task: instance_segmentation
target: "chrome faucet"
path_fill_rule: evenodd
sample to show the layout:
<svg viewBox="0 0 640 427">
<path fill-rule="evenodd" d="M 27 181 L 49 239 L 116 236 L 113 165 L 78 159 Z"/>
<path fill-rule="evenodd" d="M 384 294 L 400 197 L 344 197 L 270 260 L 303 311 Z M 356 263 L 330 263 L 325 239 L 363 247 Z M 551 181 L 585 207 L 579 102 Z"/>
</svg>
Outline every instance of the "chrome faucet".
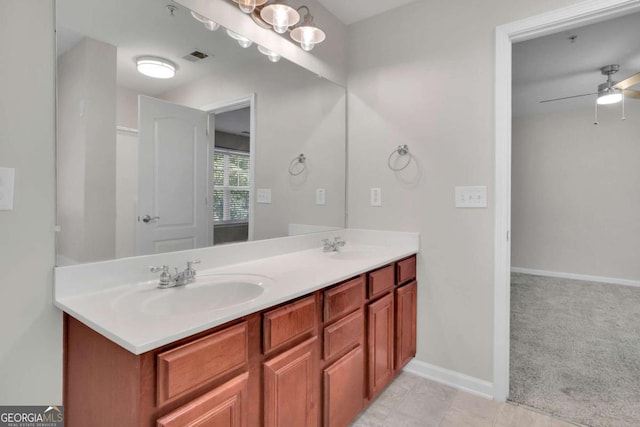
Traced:
<svg viewBox="0 0 640 427">
<path fill-rule="evenodd" d="M 338 248 L 345 246 L 346 242 L 339 237 L 336 236 L 332 242 L 331 240 L 326 238 L 322 240 L 323 246 L 323 252 L 336 252 L 340 249 Z"/>
<path fill-rule="evenodd" d="M 187 268 L 180 273 L 176 267 L 174 276 L 169 271 L 169 265 L 164 265 L 161 267 L 150 267 L 150 271 L 154 273 L 161 272 L 158 285 L 159 288 L 169 288 L 178 286 L 182 286 L 195 281 L 196 271 L 192 266 L 201 262 L 199 260 L 187 261 Z"/>
</svg>

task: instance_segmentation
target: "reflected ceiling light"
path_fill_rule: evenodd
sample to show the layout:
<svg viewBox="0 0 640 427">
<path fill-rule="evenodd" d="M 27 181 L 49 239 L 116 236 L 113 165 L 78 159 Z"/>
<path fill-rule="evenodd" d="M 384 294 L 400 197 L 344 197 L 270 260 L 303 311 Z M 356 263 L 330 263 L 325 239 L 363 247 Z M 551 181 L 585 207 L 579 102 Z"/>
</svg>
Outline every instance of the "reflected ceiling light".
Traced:
<svg viewBox="0 0 640 427">
<path fill-rule="evenodd" d="M 227 34 L 232 38 L 236 40 L 241 47 L 246 48 L 250 47 L 251 46 L 253 42 L 247 38 L 236 33 L 231 30 L 227 29 Z"/>
<path fill-rule="evenodd" d="M 210 31 L 216 31 L 220 26 L 219 24 L 198 13 L 194 11 L 191 11 L 191 13 L 192 17 L 200 22 Z"/>
<path fill-rule="evenodd" d="M 175 76 L 176 67 L 175 64 L 170 61 L 163 58 L 150 56 L 138 57 L 136 61 L 138 71 L 143 74 L 150 77 L 164 79 L 168 79 Z"/>
<path fill-rule="evenodd" d="M 301 24 L 297 26 L 291 31 L 290 36 L 296 42 L 300 43 L 302 49 L 306 51 L 312 50 L 315 45 L 325 40 L 326 36 L 324 32 L 313 24 L 313 18 L 307 6 L 302 6 L 296 10 L 306 9 L 306 13 Z"/>
<path fill-rule="evenodd" d="M 267 5 L 262 8 L 260 12 L 260 16 L 264 21 L 273 26 L 274 31 L 280 34 L 284 34 L 290 26 L 296 25 L 300 20 L 300 15 L 295 9 L 289 6 L 282 0 L 275 0 L 275 2 Z"/>
<path fill-rule="evenodd" d="M 614 88 L 608 88 L 604 90 L 599 90 L 597 100 L 597 104 L 601 105 L 605 105 L 614 104 L 622 101 L 623 97 L 622 90 Z"/>
<path fill-rule="evenodd" d="M 256 6 L 260 6 L 266 3 L 269 0 L 232 0 L 236 3 L 237 3 L 241 11 L 248 14 L 253 12 L 255 10 Z"/>
<path fill-rule="evenodd" d="M 259 52 L 267 56 L 270 61 L 274 63 L 278 62 L 281 58 L 281 56 L 275 52 L 264 47 L 259 45 L 258 48 Z"/>
</svg>

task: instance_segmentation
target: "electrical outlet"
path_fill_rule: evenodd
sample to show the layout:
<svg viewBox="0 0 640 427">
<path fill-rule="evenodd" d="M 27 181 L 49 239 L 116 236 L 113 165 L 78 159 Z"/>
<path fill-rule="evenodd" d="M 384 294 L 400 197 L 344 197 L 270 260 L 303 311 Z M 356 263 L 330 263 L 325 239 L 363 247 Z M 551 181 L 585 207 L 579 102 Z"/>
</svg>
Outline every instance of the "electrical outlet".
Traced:
<svg viewBox="0 0 640 427">
<path fill-rule="evenodd" d="M 258 188 L 256 192 L 256 199 L 257 203 L 270 204 L 271 202 L 271 189 L 269 188 Z"/>
<path fill-rule="evenodd" d="M 487 186 L 457 186 L 455 189 L 455 204 L 456 208 L 487 208 Z"/>
<path fill-rule="evenodd" d="M 377 207 L 382 206 L 382 197 L 381 188 L 371 188 L 370 193 L 370 204 L 371 206 L 375 206 Z"/>
<path fill-rule="evenodd" d="M 325 189 L 323 188 L 317 188 L 316 191 L 316 204 L 319 205 L 325 205 L 326 199 L 325 197 L 326 193 Z"/>
<path fill-rule="evenodd" d="M 13 210 L 14 186 L 15 170 L 14 168 L 0 167 L 0 210 Z"/>
</svg>

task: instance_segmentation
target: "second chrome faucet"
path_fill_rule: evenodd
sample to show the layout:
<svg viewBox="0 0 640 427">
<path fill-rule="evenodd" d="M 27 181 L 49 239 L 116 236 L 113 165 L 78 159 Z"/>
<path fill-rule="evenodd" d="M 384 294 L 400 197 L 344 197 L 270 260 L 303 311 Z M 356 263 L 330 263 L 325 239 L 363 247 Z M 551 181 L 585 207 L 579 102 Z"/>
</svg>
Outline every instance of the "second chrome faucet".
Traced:
<svg viewBox="0 0 640 427">
<path fill-rule="evenodd" d="M 323 252 L 336 252 L 340 249 L 338 248 L 345 246 L 346 242 L 339 237 L 334 237 L 333 242 L 329 239 L 324 239 L 322 240 L 323 246 Z"/>
</svg>

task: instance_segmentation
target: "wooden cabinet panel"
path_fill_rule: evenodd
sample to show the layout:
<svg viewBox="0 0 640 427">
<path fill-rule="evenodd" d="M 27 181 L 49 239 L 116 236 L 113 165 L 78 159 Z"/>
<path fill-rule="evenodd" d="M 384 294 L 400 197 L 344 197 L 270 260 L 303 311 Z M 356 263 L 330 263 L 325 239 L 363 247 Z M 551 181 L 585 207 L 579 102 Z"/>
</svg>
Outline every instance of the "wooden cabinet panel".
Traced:
<svg viewBox="0 0 640 427">
<path fill-rule="evenodd" d="M 369 298 L 374 298 L 387 292 L 393 288 L 395 284 L 395 276 L 394 265 L 388 266 L 369 273 L 368 284 Z"/>
<path fill-rule="evenodd" d="M 157 427 L 243 427 L 248 426 L 247 418 L 248 412 L 248 373 L 244 373 L 198 398 L 164 416 L 157 420 Z"/>
<path fill-rule="evenodd" d="M 401 284 L 405 283 L 410 280 L 415 279 L 416 275 L 416 255 L 410 257 L 403 260 L 397 262 L 396 266 L 397 274 L 397 283 Z"/>
<path fill-rule="evenodd" d="M 364 317 L 363 310 L 361 309 L 353 313 L 329 326 L 325 327 L 323 338 L 324 349 L 323 354 L 325 359 L 329 359 L 354 346 L 363 341 L 364 337 Z"/>
<path fill-rule="evenodd" d="M 394 301 L 393 294 L 391 293 L 368 306 L 368 372 L 369 398 L 373 398 L 376 394 L 384 388 L 393 377 L 394 369 L 393 361 L 394 357 Z"/>
<path fill-rule="evenodd" d="M 355 310 L 363 305 L 365 298 L 365 276 L 360 276 L 324 292 L 324 321 L 327 322 L 337 319 Z"/>
<path fill-rule="evenodd" d="M 346 427 L 363 408 L 364 404 L 364 353 L 363 348 L 359 346 L 341 358 L 329 367 L 325 369 L 323 374 L 324 386 L 324 427 Z"/>
<path fill-rule="evenodd" d="M 282 427 L 301 426 L 310 427 L 318 425 L 318 409 L 319 401 L 318 378 L 319 374 L 318 359 L 318 339 L 314 337 L 264 363 L 264 427 Z"/>
<path fill-rule="evenodd" d="M 416 353 L 417 295 L 417 282 L 414 281 L 406 285 L 399 287 L 396 291 L 396 324 L 395 347 L 396 352 L 395 357 L 395 369 L 398 370 L 406 365 Z"/>
<path fill-rule="evenodd" d="M 248 360 L 248 327 L 246 321 L 218 332 L 168 351 L 158 354 L 157 359 L 157 399 L 159 405 L 168 400 L 187 392 L 197 386 L 216 379 L 234 370 L 245 366 Z"/>
<path fill-rule="evenodd" d="M 263 315 L 263 347 L 265 353 L 270 353 L 305 335 L 315 335 L 317 322 L 316 307 L 316 299 L 313 295 L 306 298 L 268 312 Z"/>
</svg>

